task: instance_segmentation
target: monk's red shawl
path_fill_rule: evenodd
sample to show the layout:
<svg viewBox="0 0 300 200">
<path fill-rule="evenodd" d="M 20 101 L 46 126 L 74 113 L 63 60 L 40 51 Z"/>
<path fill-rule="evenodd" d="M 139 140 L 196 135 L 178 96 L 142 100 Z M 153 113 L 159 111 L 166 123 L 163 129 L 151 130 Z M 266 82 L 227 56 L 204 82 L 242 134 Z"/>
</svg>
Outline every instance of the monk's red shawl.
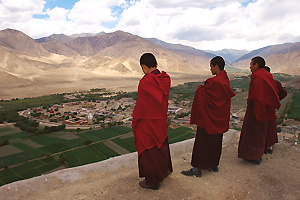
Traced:
<svg viewBox="0 0 300 200">
<path fill-rule="evenodd" d="M 277 93 L 277 87 L 275 82 L 271 73 L 267 72 L 264 68 L 261 68 L 252 73 L 249 88 L 248 98 L 247 103 L 252 102 L 254 103 L 254 111 L 257 121 L 262 122 L 263 122 L 271 120 L 278 118 L 276 117 L 275 108 L 279 110 L 280 104 L 279 97 Z"/>
<path fill-rule="evenodd" d="M 275 119 L 268 121 L 268 127 L 267 142 L 267 146 L 272 146 L 276 143 L 278 143 L 277 126 L 276 119 Z M 284 89 L 279 81 L 275 80 L 276 85 L 277 93 L 279 97 L 279 100 L 281 100 L 287 96 L 287 91 Z"/>
<path fill-rule="evenodd" d="M 275 80 L 277 91 L 278 97 L 279 95 L 279 100 L 281 100 L 287 96 L 287 92 L 282 86 L 280 82 Z"/>
<path fill-rule="evenodd" d="M 222 70 L 219 74 L 214 77 L 207 79 L 204 84 L 199 86 L 195 93 L 191 111 L 191 118 L 190 123 L 195 124 L 200 127 L 206 130 L 208 134 L 221 134 L 225 132 L 229 129 L 230 112 L 231 98 L 236 95 L 231 88 L 227 74 L 225 70 Z"/>
<path fill-rule="evenodd" d="M 135 145 L 137 149 L 139 155 L 146 149 L 152 148 L 156 146 L 160 148 L 167 137 L 168 136 L 167 131 L 168 128 L 167 121 L 168 101 L 171 81 L 169 76 L 165 71 L 156 75 L 153 73 L 146 74 L 140 81 L 138 88 L 137 101 L 132 115 L 133 117 L 132 125 L 133 133 L 135 137 Z"/>
</svg>

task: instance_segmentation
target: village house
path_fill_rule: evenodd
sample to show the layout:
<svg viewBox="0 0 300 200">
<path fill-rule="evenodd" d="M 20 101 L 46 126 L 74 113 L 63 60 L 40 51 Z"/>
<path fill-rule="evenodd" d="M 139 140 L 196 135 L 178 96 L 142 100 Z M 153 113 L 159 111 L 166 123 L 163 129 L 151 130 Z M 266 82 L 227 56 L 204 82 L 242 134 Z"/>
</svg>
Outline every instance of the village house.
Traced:
<svg viewBox="0 0 300 200">
<path fill-rule="evenodd" d="M 63 111 L 65 112 L 69 112 L 76 109 L 81 109 L 82 107 L 82 106 L 81 102 L 70 102 L 72 103 L 67 103 L 63 104 Z"/>
<path fill-rule="evenodd" d="M 91 102 L 84 102 L 82 105 L 82 109 L 89 109 L 90 110 L 95 108 L 97 106 Z"/>
<path fill-rule="evenodd" d="M 182 111 L 182 108 L 171 105 L 169 105 L 168 108 L 168 114 L 177 114 L 181 109 Z"/>
<path fill-rule="evenodd" d="M 20 112 L 21 115 L 31 117 L 30 114 L 32 112 L 36 112 L 43 113 L 35 117 L 45 122 L 55 122 L 64 123 L 67 125 L 90 125 L 102 123 L 106 123 L 121 122 L 130 124 L 132 119 L 131 115 L 136 101 L 131 98 L 123 98 L 119 100 L 109 100 L 92 102 L 86 101 L 80 101 L 72 102 L 61 104 L 56 104 L 48 108 L 38 107 L 31 110 L 29 109 L 25 111 Z"/>
<path fill-rule="evenodd" d="M 75 97 L 71 94 L 69 95 L 67 94 L 63 96 L 65 97 L 63 98 L 67 99 L 71 99 L 72 100 L 77 98 Z"/>
<path fill-rule="evenodd" d="M 118 114 L 113 117 L 112 118 L 113 121 L 115 122 L 119 122 L 123 120 L 126 116 L 123 114 Z"/>
<path fill-rule="evenodd" d="M 181 118 L 179 118 L 177 119 L 178 123 L 190 123 L 190 118 L 188 115 L 187 117 Z"/>
</svg>

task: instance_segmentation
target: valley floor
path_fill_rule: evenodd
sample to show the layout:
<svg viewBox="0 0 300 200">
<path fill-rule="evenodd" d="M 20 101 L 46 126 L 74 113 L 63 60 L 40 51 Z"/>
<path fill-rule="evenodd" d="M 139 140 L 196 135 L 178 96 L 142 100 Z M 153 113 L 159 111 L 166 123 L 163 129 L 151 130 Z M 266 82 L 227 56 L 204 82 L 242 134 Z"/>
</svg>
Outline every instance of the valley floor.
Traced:
<svg viewBox="0 0 300 200">
<path fill-rule="evenodd" d="M 107 76 L 91 77 L 87 76 L 85 77 L 81 77 L 81 79 L 72 80 L 68 80 L 63 78 L 59 79 L 55 78 L 48 80 L 41 80 L 33 82 L 29 84 L 20 85 L 16 84 L 10 86 L 8 85 L 0 85 L 0 97 L 5 100 L 9 99 L 18 98 L 36 97 L 45 95 L 61 93 L 69 93 L 81 91 L 85 90 L 89 90 L 92 88 L 105 88 L 109 90 L 117 91 L 121 91 L 121 90 L 126 92 L 137 91 L 138 85 L 140 78 L 134 77 L 111 77 Z M 186 74 L 170 73 L 172 84 L 172 86 L 188 82 L 199 81 L 203 81 L 209 77 L 211 77 L 210 75 L 194 74 Z"/>
</svg>

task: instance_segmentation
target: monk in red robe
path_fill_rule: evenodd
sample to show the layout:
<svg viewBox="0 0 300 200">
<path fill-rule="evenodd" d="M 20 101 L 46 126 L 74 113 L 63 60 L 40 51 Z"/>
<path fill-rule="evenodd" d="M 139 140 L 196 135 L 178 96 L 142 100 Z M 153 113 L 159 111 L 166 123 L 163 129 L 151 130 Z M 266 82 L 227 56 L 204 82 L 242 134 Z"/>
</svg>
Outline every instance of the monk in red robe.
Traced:
<svg viewBox="0 0 300 200">
<path fill-rule="evenodd" d="M 265 154 L 269 153 L 270 154 L 274 153 L 273 152 L 273 145 L 276 143 L 278 143 L 277 126 L 277 122 L 275 118 L 274 120 L 270 120 L 270 121 L 268 125 L 268 131 L 266 145 Z M 279 97 L 279 100 L 281 100 L 287 96 L 287 91 L 284 89 L 279 81 L 275 80 L 276 85 L 277 93 Z M 270 72 L 270 68 L 267 66 L 264 68 L 269 72 Z"/>
<path fill-rule="evenodd" d="M 238 149 L 238 157 L 242 158 L 246 161 L 257 164 L 260 164 L 262 159 L 261 159 L 266 147 L 268 134 L 268 130 L 269 124 L 277 118 L 276 115 L 275 108 L 279 110 L 280 104 L 275 81 L 270 73 L 265 70 L 265 60 L 261 57 L 253 57 L 250 64 L 250 69 L 252 73 L 250 82 L 249 86 L 249 90 L 247 102 L 247 109 L 245 115 L 240 137 Z"/>
<path fill-rule="evenodd" d="M 226 71 L 224 70 L 225 62 L 223 58 L 219 56 L 212 58 L 210 64 L 210 68 L 212 75 L 217 75 L 206 80 L 204 84 L 199 86 L 195 93 L 191 111 L 191 116 L 190 123 L 198 125 L 192 154 L 192 158 L 191 165 L 194 167 L 189 170 L 180 172 L 184 175 L 201 177 L 202 173 L 201 170 L 211 169 L 215 172 L 218 172 L 218 167 L 222 149 L 222 141 L 224 132 L 228 131 L 229 127 L 230 114 L 231 98 L 236 95 L 231 88 L 229 80 Z"/>
<path fill-rule="evenodd" d="M 167 114 L 168 108 L 168 101 L 171 83 L 169 75 L 165 71 L 160 72 L 157 68 L 157 62 L 153 54 L 149 53 L 144 53 L 140 59 L 140 64 L 145 75 L 143 77 L 139 82 L 137 98 L 136 104 L 132 116 L 133 116 L 132 127 L 135 140 L 135 144 L 138 154 L 139 177 L 144 177 L 146 178 L 138 183 L 141 187 L 155 190 L 159 189 L 159 183 L 173 171 L 169 147 L 168 136 Z"/>
</svg>

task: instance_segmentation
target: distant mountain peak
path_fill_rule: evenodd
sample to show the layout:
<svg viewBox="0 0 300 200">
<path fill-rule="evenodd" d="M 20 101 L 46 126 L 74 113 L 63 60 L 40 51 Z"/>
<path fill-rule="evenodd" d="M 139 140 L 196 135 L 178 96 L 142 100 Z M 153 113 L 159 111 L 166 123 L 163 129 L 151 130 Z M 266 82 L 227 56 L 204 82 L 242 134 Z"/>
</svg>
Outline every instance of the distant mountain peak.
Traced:
<svg viewBox="0 0 300 200">
<path fill-rule="evenodd" d="M 250 52 L 248 50 L 244 50 L 228 49 L 223 49 L 218 51 L 205 50 L 208 52 L 212 53 L 216 55 L 222 56 L 225 60 L 231 64 L 233 62 L 242 56 Z"/>
<path fill-rule="evenodd" d="M 79 33 L 70 35 L 70 37 L 74 38 L 83 37 L 92 37 L 98 35 L 105 34 L 105 32 L 102 32 L 98 33 Z"/>
<path fill-rule="evenodd" d="M 265 59 L 266 63 L 271 69 L 272 73 L 279 72 L 284 72 L 290 74 L 299 74 L 300 51 L 300 42 L 295 42 L 297 43 L 287 43 L 283 44 L 271 45 L 254 50 L 238 59 L 233 63 L 232 62 L 233 67 L 240 68 L 248 68 L 251 58 L 255 57 L 256 56 L 261 56 Z"/>
<path fill-rule="evenodd" d="M 58 40 L 62 42 L 62 43 L 66 43 L 74 39 L 74 38 L 71 37 L 64 34 L 52 34 L 54 35 L 50 35 L 50 36 L 37 39 L 35 40 L 39 42 L 39 43 L 48 42 L 54 40 Z"/>
<path fill-rule="evenodd" d="M 43 56 L 49 55 L 50 52 L 43 48 L 40 44 L 30 37 L 24 33 L 20 31 L 12 29 L 6 29 L 1 31 L 0 32 L 0 45 L 1 45 L 6 48 L 10 51 L 14 51 L 18 53 L 29 55 L 33 55 L 38 56 L 45 55 Z"/>
<path fill-rule="evenodd" d="M 187 46 L 180 44 L 173 44 L 162 41 L 156 38 L 148 38 L 146 39 L 156 45 L 163 47 L 167 49 L 169 49 L 173 51 L 177 51 L 183 53 L 196 55 L 201 56 L 206 56 L 211 57 L 211 58 L 215 56 L 214 54 L 197 49 L 193 47 Z"/>
</svg>

